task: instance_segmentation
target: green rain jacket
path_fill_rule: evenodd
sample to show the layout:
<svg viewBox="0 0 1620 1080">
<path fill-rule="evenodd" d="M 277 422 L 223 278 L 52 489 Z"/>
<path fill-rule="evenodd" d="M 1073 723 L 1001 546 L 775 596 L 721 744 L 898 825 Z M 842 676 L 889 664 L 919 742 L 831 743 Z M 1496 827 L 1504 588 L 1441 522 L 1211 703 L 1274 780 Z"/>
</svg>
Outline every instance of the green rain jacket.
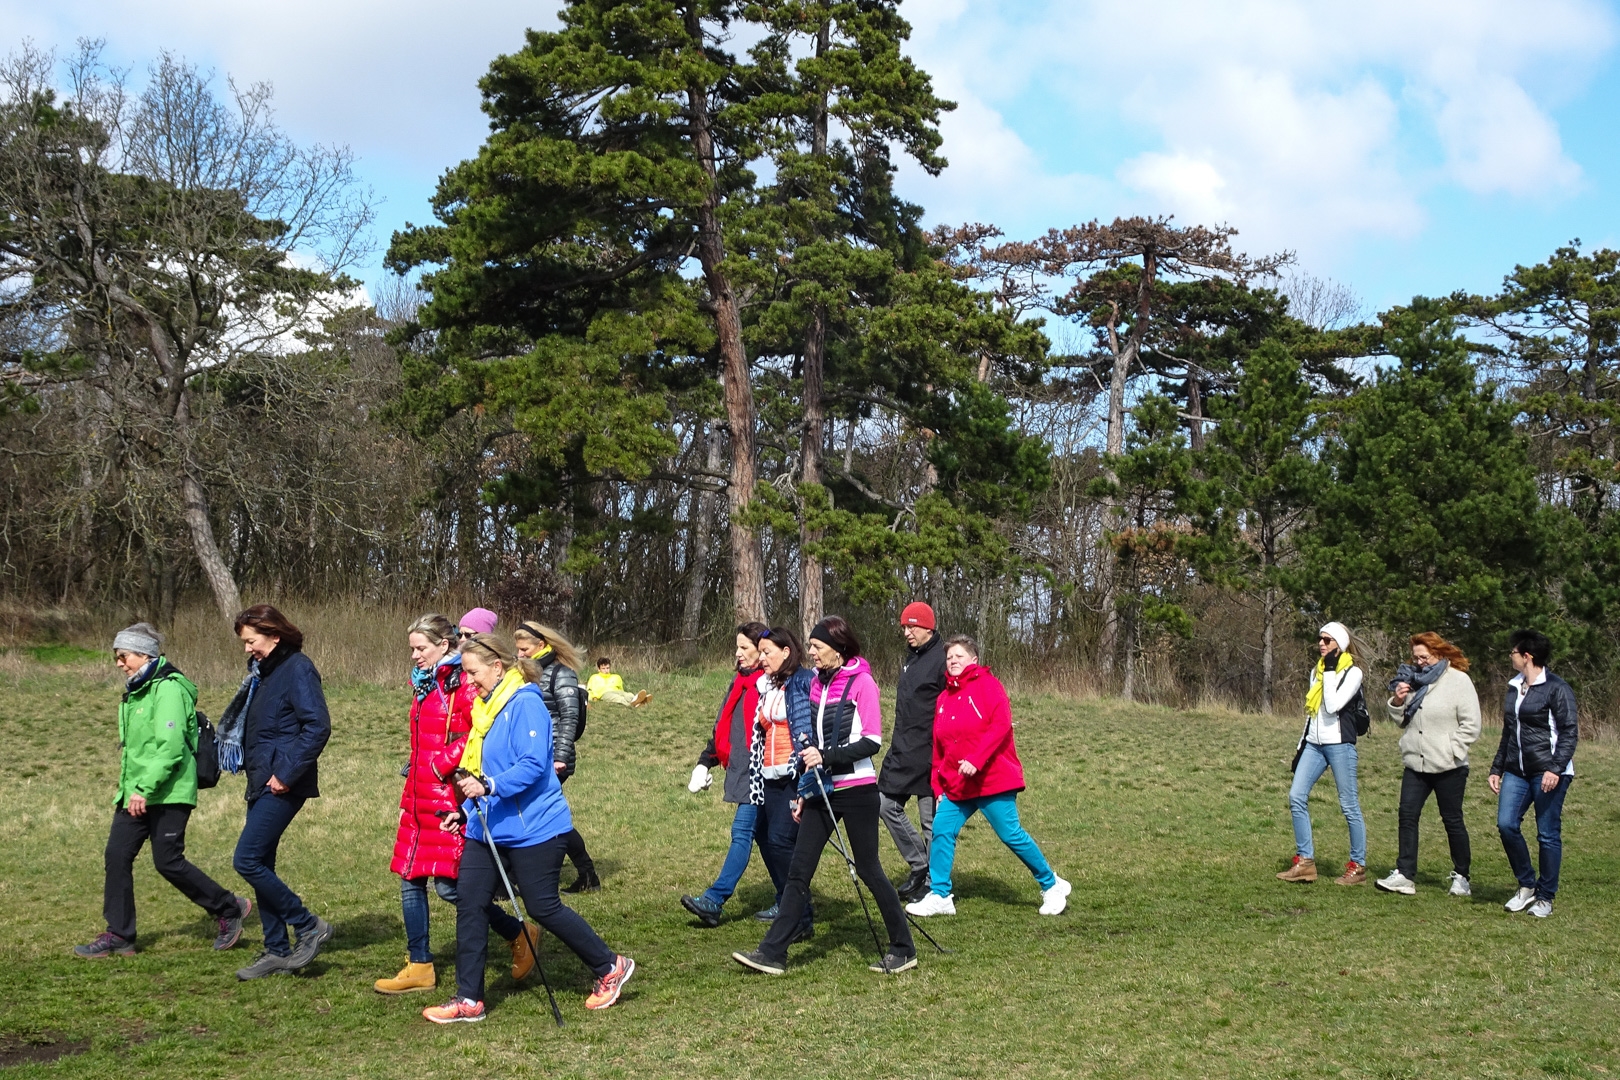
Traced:
<svg viewBox="0 0 1620 1080">
<path fill-rule="evenodd" d="M 196 714 L 197 686 L 160 656 L 152 672 L 126 691 L 119 709 L 119 731 L 121 747 L 120 779 L 114 808 L 123 808 L 132 794 L 141 794 L 149 804 L 195 806 L 197 802 L 196 755 L 199 728 Z"/>
</svg>

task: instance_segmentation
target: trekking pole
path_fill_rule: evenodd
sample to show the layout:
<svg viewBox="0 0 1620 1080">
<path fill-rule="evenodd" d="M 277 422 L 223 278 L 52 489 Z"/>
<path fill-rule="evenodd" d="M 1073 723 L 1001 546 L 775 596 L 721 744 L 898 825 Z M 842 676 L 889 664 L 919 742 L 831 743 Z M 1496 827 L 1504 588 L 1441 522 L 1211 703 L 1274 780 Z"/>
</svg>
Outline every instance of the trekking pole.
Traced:
<svg viewBox="0 0 1620 1080">
<path fill-rule="evenodd" d="M 472 800 L 482 826 L 486 842 L 505 888 L 520 921 L 522 933 L 534 959 L 535 968 L 539 975 L 549 1000 L 556 1024 L 560 1028 L 564 1026 L 564 1021 L 539 957 L 538 943 L 531 935 L 531 929 L 525 913 L 502 862 L 490 831 L 481 798 L 476 798 Z"/>
<path fill-rule="evenodd" d="M 821 780 L 819 767 L 813 767 L 812 772 L 833 828 L 831 839 L 835 848 L 842 855 L 867 921 L 879 956 L 879 966 L 885 974 L 889 973 L 886 950 L 881 943 L 859 882 L 857 871 L 854 863 L 843 843 L 840 824 L 832 809 L 827 791 Z"/>
</svg>

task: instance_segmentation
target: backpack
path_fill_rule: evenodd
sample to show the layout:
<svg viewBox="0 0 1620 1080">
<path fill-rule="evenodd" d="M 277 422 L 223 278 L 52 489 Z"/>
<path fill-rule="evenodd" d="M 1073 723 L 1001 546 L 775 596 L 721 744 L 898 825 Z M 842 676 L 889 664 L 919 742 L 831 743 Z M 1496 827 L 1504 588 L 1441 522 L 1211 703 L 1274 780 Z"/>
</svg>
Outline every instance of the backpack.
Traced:
<svg viewBox="0 0 1620 1080">
<path fill-rule="evenodd" d="M 1370 716 L 1366 701 L 1362 690 L 1358 689 L 1355 695 L 1340 713 L 1341 721 L 1346 718 L 1352 721 L 1357 737 L 1366 736 L 1370 729 Z"/>
<path fill-rule="evenodd" d="M 221 774 L 217 745 L 216 730 L 204 712 L 198 709 L 195 713 L 198 724 L 198 736 L 195 754 L 197 788 L 202 789 L 212 788 L 217 785 Z"/>
</svg>

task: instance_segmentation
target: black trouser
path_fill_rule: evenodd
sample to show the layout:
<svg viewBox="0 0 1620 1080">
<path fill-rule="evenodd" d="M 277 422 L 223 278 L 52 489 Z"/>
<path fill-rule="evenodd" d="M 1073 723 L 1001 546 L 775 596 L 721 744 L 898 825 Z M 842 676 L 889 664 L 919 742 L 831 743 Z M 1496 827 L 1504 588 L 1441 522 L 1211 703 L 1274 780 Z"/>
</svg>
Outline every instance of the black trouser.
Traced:
<svg viewBox="0 0 1620 1080">
<path fill-rule="evenodd" d="M 109 931 L 129 941 L 136 937 L 136 914 L 132 866 L 143 845 L 150 839 L 153 862 L 159 874 L 212 917 L 234 917 L 239 913 L 235 897 L 185 858 L 185 832 L 192 806 L 148 804 L 145 815 L 137 817 L 120 808 L 114 814 L 105 853 L 104 916 Z"/>
<path fill-rule="evenodd" d="M 806 800 L 778 914 L 758 949 L 767 958 L 781 963 L 786 960 L 788 944 L 797 933 L 810 901 L 809 885 L 834 828 L 833 815 L 842 820 L 858 875 L 875 899 L 884 920 L 889 940 L 889 951 L 905 958 L 915 954 L 915 947 L 900 899 L 884 871 L 878 855 L 879 795 L 873 783 L 831 791 L 831 816 L 826 803 L 818 798 Z"/>
<path fill-rule="evenodd" d="M 616 955 L 581 916 L 560 902 L 558 882 L 566 849 L 566 835 L 559 835 L 535 845 L 518 848 L 499 847 L 505 869 L 522 899 L 524 913 L 572 950 L 598 978 L 611 971 Z M 477 1001 L 484 999 L 489 923 L 487 908 L 494 897 L 505 899 L 505 889 L 486 842 L 468 838 L 462 860 L 457 886 L 457 996 Z"/>
<path fill-rule="evenodd" d="M 1471 849 L 1463 812 L 1464 796 L 1469 767 L 1464 766 L 1438 773 L 1421 773 L 1408 768 L 1403 773 L 1398 815 L 1399 827 L 1397 870 L 1409 879 L 1415 879 L 1421 812 L 1432 790 L 1448 839 L 1454 870 L 1466 879 L 1470 875 Z"/>
<path fill-rule="evenodd" d="M 571 829 L 564 837 L 566 844 L 566 855 L 580 875 L 595 875 L 595 867 L 594 862 L 588 852 L 585 841 L 577 829 Z"/>
</svg>

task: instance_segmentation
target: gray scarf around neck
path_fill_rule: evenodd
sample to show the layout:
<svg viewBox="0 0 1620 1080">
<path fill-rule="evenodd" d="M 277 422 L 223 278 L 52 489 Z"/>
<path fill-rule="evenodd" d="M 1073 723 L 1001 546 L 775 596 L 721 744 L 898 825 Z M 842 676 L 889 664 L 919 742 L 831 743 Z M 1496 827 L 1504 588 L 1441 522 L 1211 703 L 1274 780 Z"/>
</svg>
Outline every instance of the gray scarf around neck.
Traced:
<svg viewBox="0 0 1620 1080">
<path fill-rule="evenodd" d="M 1404 663 L 1398 666 L 1395 678 L 1390 681 L 1389 688 L 1392 695 L 1398 683 L 1406 682 L 1413 689 L 1404 707 L 1402 728 L 1411 722 L 1431 687 L 1449 667 L 1449 661 L 1442 659 L 1422 670 L 1414 665 Z"/>
</svg>

